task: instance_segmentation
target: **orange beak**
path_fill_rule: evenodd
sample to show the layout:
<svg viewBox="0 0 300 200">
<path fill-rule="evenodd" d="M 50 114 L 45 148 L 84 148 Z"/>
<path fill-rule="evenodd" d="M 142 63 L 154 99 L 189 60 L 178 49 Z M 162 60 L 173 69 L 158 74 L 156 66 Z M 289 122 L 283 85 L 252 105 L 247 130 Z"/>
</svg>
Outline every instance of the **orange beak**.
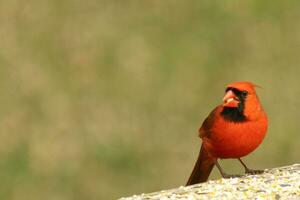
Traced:
<svg viewBox="0 0 300 200">
<path fill-rule="evenodd" d="M 225 107 L 238 107 L 239 101 L 235 94 L 230 90 L 228 91 L 227 91 L 223 99 L 224 104 L 222 105 Z"/>
</svg>

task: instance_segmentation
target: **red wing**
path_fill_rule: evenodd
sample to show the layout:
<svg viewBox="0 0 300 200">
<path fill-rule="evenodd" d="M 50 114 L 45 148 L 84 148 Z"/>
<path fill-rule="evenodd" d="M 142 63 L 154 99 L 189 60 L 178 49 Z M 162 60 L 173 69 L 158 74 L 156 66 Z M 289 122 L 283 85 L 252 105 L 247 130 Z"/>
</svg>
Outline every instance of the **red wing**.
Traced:
<svg viewBox="0 0 300 200">
<path fill-rule="evenodd" d="M 209 115 L 204 121 L 202 125 L 199 130 L 199 134 L 200 138 L 207 137 L 208 139 L 211 135 L 211 131 L 212 127 L 214 124 L 214 122 L 217 116 L 217 111 L 219 107 L 216 107 Z"/>
</svg>

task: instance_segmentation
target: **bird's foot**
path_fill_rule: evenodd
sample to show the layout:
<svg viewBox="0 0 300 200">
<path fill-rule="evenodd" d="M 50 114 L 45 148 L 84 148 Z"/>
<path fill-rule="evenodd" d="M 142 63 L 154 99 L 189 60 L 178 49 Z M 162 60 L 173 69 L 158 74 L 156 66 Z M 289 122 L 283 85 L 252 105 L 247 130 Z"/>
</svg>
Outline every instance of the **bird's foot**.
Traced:
<svg viewBox="0 0 300 200">
<path fill-rule="evenodd" d="M 226 179 L 229 178 L 236 178 L 241 177 L 244 175 L 232 174 L 228 174 L 224 173 L 223 172 L 222 177 Z"/>
<path fill-rule="evenodd" d="M 264 173 L 264 170 L 260 170 L 250 169 L 246 169 L 245 172 L 247 174 L 253 175 L 257 174 L 261 174 Z"/>
</svg>

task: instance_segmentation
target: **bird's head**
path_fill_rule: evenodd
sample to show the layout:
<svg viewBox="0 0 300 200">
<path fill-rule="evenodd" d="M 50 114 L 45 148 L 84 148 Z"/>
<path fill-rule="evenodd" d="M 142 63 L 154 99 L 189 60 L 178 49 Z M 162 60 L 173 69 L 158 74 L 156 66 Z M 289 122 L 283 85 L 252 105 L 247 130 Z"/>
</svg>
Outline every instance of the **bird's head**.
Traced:
<svg viewBox="0 0 300 200">
<path fill-rule="evenodd" d="M 258 86 L 250 82 L 235 82 L 227 85 L 225 92 L 225 95 L 223 99 L 223 114 L 228 115 L 232 115 L 238 119 L 236 120 L 238 120 L 242 121 L 246 119 L 247 115 L 249 115 L 251 111 L 249 109 L 254 107 L 249 105 L 251 104 L 255 104 L 255 108 L 260 105 L 255 91 L 255 87 L 259 87 Z M 246 108 L 249 108 L 247 111 Z"/>
</svg>

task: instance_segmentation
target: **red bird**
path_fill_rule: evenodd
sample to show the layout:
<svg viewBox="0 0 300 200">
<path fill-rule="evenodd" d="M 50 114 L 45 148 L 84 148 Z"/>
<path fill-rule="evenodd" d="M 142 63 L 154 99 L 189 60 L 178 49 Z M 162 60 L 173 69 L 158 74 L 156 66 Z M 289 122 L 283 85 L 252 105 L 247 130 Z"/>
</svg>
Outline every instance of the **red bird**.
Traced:
<svg viewBox="0 0 300 200">
<path fill-rule="evenodd" d="M 199 130 L 199 135 L 202 140 L 202 144 L 199 156 L 192 173 L 186 185 L 190 185 L 207 181 L 208 178 L 215 164 L 224 178 L 234 177 L 239 175 L 229 175 L 224 172 L 218 162 L 218 159 L 238 159 L 244 167 L 246 173 L 253 174 L 263 173 L 263 170 L 252 170 L 247 167 L 241 159 L 243 157 L 255 150 L 261 143 L 265 137 L 268 125 L 267 116 L 262 107 L 255 91 L 256 85 L 250 82 L 236 82 L 229 84 L 226 88 L 225 95 L 223 99 L 223 103 L 215 108 L 205 120 Z"/>
</svg>

